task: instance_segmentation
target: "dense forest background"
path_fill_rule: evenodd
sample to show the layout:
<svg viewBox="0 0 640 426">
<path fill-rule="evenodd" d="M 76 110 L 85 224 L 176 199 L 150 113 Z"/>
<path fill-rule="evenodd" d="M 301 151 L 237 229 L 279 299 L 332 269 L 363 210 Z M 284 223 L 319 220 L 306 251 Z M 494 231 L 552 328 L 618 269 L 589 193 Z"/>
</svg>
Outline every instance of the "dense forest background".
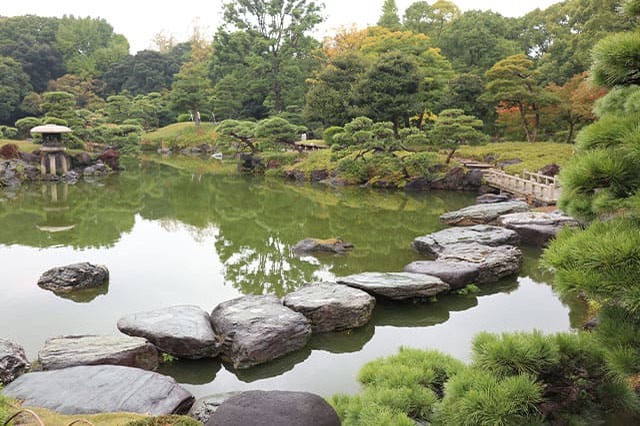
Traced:
<svg viewBox="0 0 640 426">
<path fill-rule="evenodd" d="M 36 16 L 0 17 L 0 123 L 4 138 L 26 138 L 28 129 L 42 121 L 70 125 L 79 140 L 88 141 L 154 129 L 176 121 L 200 118 L 211 122 L 229 119 L 257 121 L 275 115 L 318 135 L 329 126 L 341 126 L 362 115 L 378 122 L 392 122 L 396 133 L 402 128 L 430 129 L 442 111 L 462 110 L 456 114 L 481 120 L 484 132 L 496 139 L 573 141 L 575 131 L 594 120 L 592 109 L 595 101 L 607 91 L 594 85 L 589 77 L 590 48 L 605 35 L 631 29 L 635 22 L 621 14 L 619 0 L 567 0 L 543 10 L 537 9 L 520 18 L 507 18 L 491 11 L 460 11 L 452 1 L 417 1 L 401 12 L 393 0 L 384 0 L 378 26 L 363 29 L 345 28 L 320 42 L 310 35 L 322 19 L 322 6 L 305 0 L 279 2 L 260 0 L 234 0 L 225 5 L 224 23 L 209 41 L 195 27 L 191 40 L 179 43 L 159 33 L 155 40 L 156 50 L 144 50 L 130 56 L 128 40 L 103 19 L 71 17 L 49 18 Z"/>
</svg>

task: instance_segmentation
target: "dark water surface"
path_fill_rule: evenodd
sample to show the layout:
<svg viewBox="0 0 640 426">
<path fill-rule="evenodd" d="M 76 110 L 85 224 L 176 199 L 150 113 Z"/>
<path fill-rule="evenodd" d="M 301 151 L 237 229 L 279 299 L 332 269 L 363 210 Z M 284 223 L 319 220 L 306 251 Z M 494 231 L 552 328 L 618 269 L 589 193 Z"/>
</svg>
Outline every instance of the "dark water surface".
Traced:
<svg viewBox="0 0 640 426">
<path fill-rule="evenodd" d="M 61 335 L 117 333 L 116 322 L 124 314 L 189 303 L 211 311 L 218 303 L 246 294 L 276 293 L 280 297 L 308 282 L 368 271 L 399 271 L 410 262 L 421 258 L 409 246 L 414 237 L 440 230 L 438 215 L 473 203 L 474 195 L 443 192 L 414 195 L 357 188 L 327 188 L 250 178 L 191 175 L 153 164 L 142 164 L 116 176 L 72 186 L 45 184 L 24 188 L 16 194 L 0 194 L 0 336 L 22 344 L 33 361 L 47 338 Z M 571 309 L 556 296 L 548 283 L 553 277 L 538 266 L 538 250 L 525 250 L 525 262 L 519 276 L 482 288 L 480 294 L 441 296 L 436 303 L 418 304 L 379 303 L 372 323 L 358 330 L 315 335 L 305 349 L 265 365 L 237 372 L 216 360 L 176 361 L 161 368 L 199 396 L 220 392 L 249 389 L 307 390 L 326 396 L 337 392 L 358 392 L 356 374 L 366 361 L 396 353 L 399 346 L 438 349 L 468 361 L 472 336 L 481 331 L 541 330 L 551 332 L 569 330 L 583 321 L 584 307 L 573 301 Z M 108 265 L 111 275 L 108 286 L 97 291 L 60 297 L 35 285 L 40 275 L 48 268 L 83 261 Z M 304 237 L 337 237 L 353 243 L 356 250 L 344 256 L 296 257 L 289 249 Z"/>
</svg>

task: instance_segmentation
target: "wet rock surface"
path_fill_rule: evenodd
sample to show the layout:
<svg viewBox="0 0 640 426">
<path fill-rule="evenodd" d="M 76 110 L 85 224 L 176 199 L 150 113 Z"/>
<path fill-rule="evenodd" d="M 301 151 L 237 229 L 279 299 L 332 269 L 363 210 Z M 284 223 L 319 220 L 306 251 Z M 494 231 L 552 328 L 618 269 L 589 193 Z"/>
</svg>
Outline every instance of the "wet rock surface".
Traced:
<svg viewBox="0 0 640 426">
<path fill-rule="evenodd" d="M 423 261 L 415 261 L 405 266 L 403 271 L 418 274 L 425 274 L 437 277 L 449 285 L 452 291 L 463 287 L 476 281 L 480 271 L 479 265 L 456 262 L 451 262 L 428 260 Z"/>
<path fill-rule="evenodd" d="M 128 335 L 146 338 L 162 351 L 179 358 L 195 359 L 218 356 L 221 349 L 221 340 L 214 332 L 210 322 L 208 313 L 197 306 L 183 305 L 127 315 L 118 321 L 117 326 L 120 331 Z"/>
<path fill-rule="evenodd" d="M 30 364 L 27 359 L 23 347 L 6 339 L 0 339 L 0 384 L 6 384 L 14 380 L 30 368 Z"/>
<path fill-rule="evenodd" d="M 216 334 L 225 338 L 222 353 L 223 358 L 232 363 L 234 368 L 239 369 L 247 368 L 264 363 L 283 356 L 304 347 L 311 336 L 311 326 L 309 320 L 303 315 L 284 306 L 275 295 L 266 295 L 262 296 L 246 296 L 221 303 L 211 312 L 211 323 Z"/>
<path fill-rule="evenodd" d="M 514 213 L 503 215 L 498 218 L 498 224 L 514 231 L 518 233 L 523 243 L 529 245 L 540 247 L 546 246 L 549 241 L 555 237 L 566 226 L 573 227 L 577 227 L 581 224 L 575 219 L 560 212 L 532 212 Z"/>
<path fill-rule="evenodd" d="M 345 252 L 353 249 L 353 244 L 344 241 L 340 239 L 327 239 L 307 238 L 297 243 L 292 249 L 293 252 L 301 254 L 306 253 L 315 253 L 319 252 L 332 253 L 345 253 Z"/>
<path fill-rule="evenodd" d="M 98 287 L 106 283 L 109 277 L 109 272 L 105 265 L 94 265 L 87 262 L 57 267 L 48 270 L 42 274 L 37 283 L 40 287 L 56 292 L 68 292 L 76 290 Z"/>
<path fill-rule="evenodd" d="M 508 245 L 518 244 L 519 239 L 518 235 L 515 231 L 496 226 L 486 225 L 474 225 L 476 226 L 450 228 L 434 233 L 428 235 L 415 238 L 412 243 L 412 247 L 418 252 L 425 255 L 436 257 L 445 250 L 446 246 L 454 244 L 475 243 L 491 246 Z"/>
<path fill-rule="evenodd" d="M 302 314 L 310 320 L 313 333 L 320 332 L 337 331 L 359 327 L 368 323 L 371 319 L 376 299 L 364 291 L 334 283 L 311 283 L 285 296 L 283 304 L 293 310 Z"/>
<path fill-rule="evenodd" d="M 65 368 L 81 365 L 101 365 L 105 364 L 120 365 L 150 370 L 157 369 L 159 362 L 159 354 L 156 347 L 143 338 L 124 336 L 101 336 L 90 335 L 86 336 L 66 336 L 53 338 L 46 341 L 44 347 L 38 354 L 38 359 L 43 370 L 49 370 Z"/>
<path fill-rule="evenodd" d="M 340 421 L 336 412 L 322 397 L 311 393 L 303 392 L 271 391 L 247 391 L 226 400 L 220 406 L 210 418 L 206 425 L 245 426 L 288 425 L 339 426 Z"/>
<path fill-rule="evenodd" d="M 476 265 L 479 269 L 476 283 L 481 284 L 495 282 L 505 277 L 518 273 L 522 259 L 522 252 L 517 247 L 505 245 L 496 247 L 492 247 L 475 243 L 469 244 L 454 244 L 447 246 L 445 250 L 438 256 L 438 261 L 450 263 L 459 263 L 463 265 Z"/>
<path fill-rule="evenodd" d="M 369 272 L 337 278 L 338 283 L 363 290 L 376 296 L 395 300 L 416 299 L 427 298 L 450 290 L 449 285 L 445 283 L 440 279 L 434 276 L 404 272 L 389 273 Z"/>
<path fill-rule="evenodd" d="M 506 214 L 522 212 L 528 212 L 530 209 L 527 203 L 519 201 L 507 201 L 505 202 L 486 204 L 477 204 L 455 211 L 443 214 L 440 218 L 441 222 L 449 225 L 458 226 L 471 226 L 479 224 L 496 224 L 498 217 Z"/>
<path fill-rule="evenodd" d="M 153 415 L 178 414 L 186 413 L 195 399 L 192 394 L 177 384 L 174 379 L 157 373 L 130 367 L 107 365 L 98 366 L 79 366 L 56 370 L 28 373 L 21 376 L 5 387 L 2 392 L 7 396 L 21 400 L 25 406 L 34 406 L 46 408 L 64 414 L 88 414 L 106 412 L 122 412 L 145 413 Z"/>
</svg>

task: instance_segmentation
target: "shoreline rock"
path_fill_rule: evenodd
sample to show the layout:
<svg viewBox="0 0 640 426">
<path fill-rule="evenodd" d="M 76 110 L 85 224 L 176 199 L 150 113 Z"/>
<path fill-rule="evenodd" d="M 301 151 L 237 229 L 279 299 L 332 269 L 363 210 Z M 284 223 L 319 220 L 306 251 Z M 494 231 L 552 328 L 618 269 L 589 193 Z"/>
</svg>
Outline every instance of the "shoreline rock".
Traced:
<svg viewBox="0 0 640 426">
<path fill-rule="evenodd" d="M 25 352 L 23 347 L 6 339 L 0 339 L 0 385 L 9 383 L 26 372 L 30 368 L 30 364 L 26 357 Z"/>
</svg>

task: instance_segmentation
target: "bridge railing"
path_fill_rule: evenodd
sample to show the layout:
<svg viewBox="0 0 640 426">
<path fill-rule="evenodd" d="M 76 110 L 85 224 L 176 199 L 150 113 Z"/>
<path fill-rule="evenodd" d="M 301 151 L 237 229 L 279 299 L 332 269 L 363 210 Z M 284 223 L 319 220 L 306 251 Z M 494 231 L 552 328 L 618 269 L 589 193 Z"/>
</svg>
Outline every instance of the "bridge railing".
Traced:
<svg viewBox="0 0 640 426">
<path fill-rule="evenodd" d="M 517 195 L 522 196 L 546 203 L 555 203 L 559 195 L 559 190 L 555 184 L 555 179 L 535 173 L 524 172 L 529 176 L 533 175 L 535 179 L 526 179 L 519 176 L 510 175 L 502 171 L 493 169 L 485 172 L 484 176 L 485 180 L 490 186 L 494 186 L 500 189 Z M 541 181 L 540 183 L 536 179 Z"/>
<path fill-rule="evenodd" d="M 552 185 L 556 186 L 557 184 L 556 178 L 533 172 L 530 172 L 525 169 L 522 173 L 522 178 L 526 180 L 531 180 L 540 183 L 548 185 Z"/>
</svg>

